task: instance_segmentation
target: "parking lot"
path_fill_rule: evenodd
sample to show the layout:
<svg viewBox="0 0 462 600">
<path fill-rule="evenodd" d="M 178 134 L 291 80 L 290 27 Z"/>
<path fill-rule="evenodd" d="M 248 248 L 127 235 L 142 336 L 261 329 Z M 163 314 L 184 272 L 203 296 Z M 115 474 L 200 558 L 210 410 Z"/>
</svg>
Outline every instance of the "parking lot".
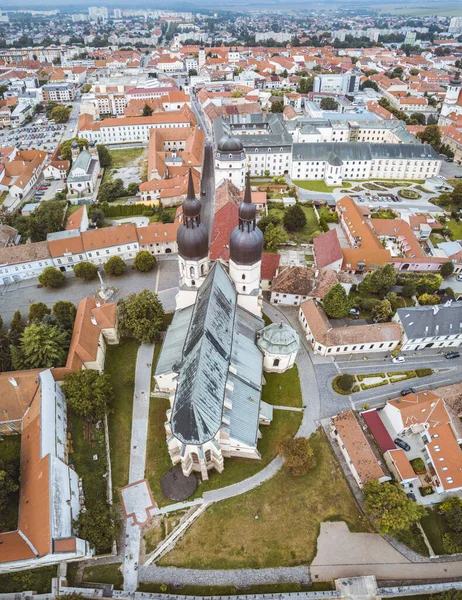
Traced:
<svg viewBox="0 0 462 600">
<path fill-rule="evenodd" d="M 0 133 L 0 145 L 5 147 L 14 146 L 20 150 L 40 149 L 50 152 L 54 151 L 61 139 L 65 129 L 65 125 L 58 125 L 46 120 L 46 118 L 39 118 L 37 120 L 14 129 L 8 127 Z"/>
</svg>

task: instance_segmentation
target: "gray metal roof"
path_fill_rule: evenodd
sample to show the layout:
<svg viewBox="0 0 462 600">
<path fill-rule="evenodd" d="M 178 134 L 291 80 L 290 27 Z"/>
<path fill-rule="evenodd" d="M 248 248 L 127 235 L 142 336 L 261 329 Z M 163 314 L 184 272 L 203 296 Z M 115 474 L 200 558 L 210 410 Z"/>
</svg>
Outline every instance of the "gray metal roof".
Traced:
<svg viewBox="0 0 462 600">
<path fill-rule="evenodd" d="M 287 355 L 297 351 L 300 346 L 300 340 L 299 336 L 293 328 L 288 325 L 281 322 L 282 323 L 272 323 L 259 332 L 259 336 L 257 342 L 258 346 L 263 352 L 271 354 Z"/>
<path fill-rule="evenodd" d="M 173 435 L 186 444 L 201 444 L 213 438 L 221 426 L 225 387 L 227 378 L 233 335 L 233 324 L 237 301 L 237 293 L 231 281 L 221 265 L 216 262 L 198 292 L 183 350 L 183 363 L 179 372 L 178 385 L 173 406 L 171 419 Z"/>
<path fill-rule="evenodd" d="M 156 366 L 155 375 L 170 373 L 175 370 L 175 366 L 180 364 L 182 360 L 182 354 L 183 348 L 188 331 L 193 310 L 193 306 L 190 306 L 176 311 L 172 321 L 168 328 L 159 358 Z"/>
<path fill-rule="evenodd" d="M 397 310 L 397 314 L 404 329 L 408 339 L 416 339 L 440 336 L 458 335 L 462 333 L 462 303 L 454 303 L 449 306 L 426 306 L 410 308 L 402 308 Z"/>
<path fill-rule="evenodd" d="M 332 156 L 336 156 L 339 160 L 343 161 L 383 159 L 441 160 L 437 153 L 428 144 L 394 144 L 390 143 L 380 144 L 375 144 L 360 142 L 345 142 L 341 143 L 329 142 L 322 143 L 293 143 L 293 161 L 328 161 Z"/>
<path fill-rule="evenodd" d="M 74 177 L 74 179 L 79 179 L 77 178 L 81 176 L 73 176 L 74 171 L 79 168 L 85 170 L 83 171 L 88 172 L 91 161 L 91 154 L 86 149 L 82 149 L 78 156 L 74 160 L 68 177 L 68 181 Z"/>
</svg>

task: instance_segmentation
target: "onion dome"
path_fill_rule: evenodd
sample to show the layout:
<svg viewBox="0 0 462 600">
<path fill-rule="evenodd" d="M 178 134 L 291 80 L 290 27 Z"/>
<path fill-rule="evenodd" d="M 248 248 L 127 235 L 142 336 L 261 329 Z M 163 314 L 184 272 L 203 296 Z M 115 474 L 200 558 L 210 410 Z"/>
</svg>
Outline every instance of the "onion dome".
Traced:
<svg viewBox="0 0 462 600">
<path fill-rule="evenodd" d="M 226 135 L 224 135 L 218 142 L 217 150 L 220 152 L 229 153 L 240 153 L 243 151 L 243 147 L 242 143 L 239 138 L 233 137 Z"/>
<path fill-rule="evenodd" d="M 188 186 L 186 199 L 184 201 L 182 206 L 183 210 L 183 215 L 186 217 L 195 217 L 200 215 L 201 209 L 201 203 L 195 196 L 194 186 L 192 174 L 192 170 L 190 167 L 188 178 Z"/>
<path fill-rule="evenodd" d="M 177 242 L 179 255 L 186 260 L 199 260 L 208 256 L 208 236 L 206 228 L 200 221 L 201 205 L 200 201 L 195 196 L 194 187 L 191 168 L 189 171 L 188 188 L 187 196 L 182 205 L 184 220 L 177 233 Z"/>
<path fill-rule="evenodd" d="M 77 141 L 74 140 L 73 142 L 72 140 L 71 147 L 74 149 L 78 149 L 79 147 Z"/>
<path fill-rule="evenodd" d="M 293 328 L 284 323 L 272 323 L 260 331 L 258 335 L 257 345 L 264 353 L 268 354 L 289 355 L 295 352 L 297 352 L 300 346 L 300 340 L 299 336 Z"/>
<path fill-rule="evenodd" d="M 461 86 L 462 82 L 460 78 L 460 71 L 457 71 L 454 77 L 451 79 L 450 84 L 452 86 Z"/>
<path fill-rule="evenodd" d="M 256 206 L 251 202 L 250 180 L 248 175 L 247 177 L 246 187 L 244 201 L 240 204 L 239 211 L 239 225 L 232 231 L 230 239 L 230 259 L 236 264 L 247 265 L 251 265 L 261 261 L 264 240 L 262 232 L 256 225 Z"/>
</svg>

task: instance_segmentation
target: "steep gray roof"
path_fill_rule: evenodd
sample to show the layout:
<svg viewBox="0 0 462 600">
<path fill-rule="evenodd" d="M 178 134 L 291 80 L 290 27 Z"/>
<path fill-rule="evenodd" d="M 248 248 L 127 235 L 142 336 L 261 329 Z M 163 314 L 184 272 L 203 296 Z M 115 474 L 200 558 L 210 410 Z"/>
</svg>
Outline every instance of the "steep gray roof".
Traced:
<svg viewBox="0 0 462 600">
<path fill-rule="evenodd" d="M 183 348 L 190 323 L 193 310 L 193 306 L 190 306 L 176 311 L 172 321 L 168 328 L 164 342 L 162 346 L 162 350 L 156 366 L 155 375 L 161 375 L 175 371 L 175 367 L 179 366 L 182 360 L 182 354 Z"/>
<path fill-rule="evenodd" d="M 396 310 L 408 339 L 416 339 L 428 337 L 455 335 L 462 333 L 462 303 L 454 303 L 450 306 L 426 306 L 410 308 L 403 308 Z"/>
<path fill-rule="evenodd" d="M 332 155 L 337 156 L 339 160 L 344 161 L 382 159 L 407 159 L 440 160 L 438 155 L 428 144 L 375 144 L 360 142 L 345 142 L 341 143 L 329 142 L 322 143 L 294 143 L 293 148 L 293 161 L 328 161 Z"/>
</svg>

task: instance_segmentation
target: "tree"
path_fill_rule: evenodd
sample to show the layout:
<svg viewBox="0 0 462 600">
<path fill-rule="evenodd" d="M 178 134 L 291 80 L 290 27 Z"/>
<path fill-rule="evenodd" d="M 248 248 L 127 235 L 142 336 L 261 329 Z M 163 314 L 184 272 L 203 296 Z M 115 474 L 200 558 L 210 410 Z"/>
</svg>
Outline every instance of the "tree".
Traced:
<svg viewBox="0 0 462 600">
<path fill-rule="evenodd" d="M 126 298 L 119 301 L 119 328 L 121 335 L 133 337 L 143 343 L 152 343 L 157 339 L 163 324 L 164 311 L 157 294 L 149 290 L 144 290 L 138 294 L 132 293 Z"/>
<path fill-rule="evenodd" d="M 323 308 L 327 315 L 332 318 L 342 318 L 348 316 L 351 306 L 351 304 L 344 287 L 339 283 L 337 283 L 328 290 L 323 300 Z"/>
<path fill-rule="evenodd" d="M 424 306 L 425 305 L 434 305 L 438 304 L 440 300 L 439 296 L 432 294 L 424 293 L 418 297 L 418 301 L 420 305 Z"/>
<path fill-rule="evenodd" d="M 320 107 L 322 110 L 331 111 L 335 111 L 337 110 L 339 106 L 338 102 L 333 99 L 334 98 L 327 97 L 322 99 L 320 103 Z"/>
<path fill-rule="evenodd" d="M 401 487 L 389 482 L 381 483 L 377 480 L 371 480 L 364 487 L 365 510 L 382 534 L 393 533 L 409 529 L 426 514 L 426 509 L 409 498 Z"/>
<path fill-rule="evenodd" d="M 452 262 L 448 261 L 441 266 L 440 271 L 441 276 L 445 279 L 449 277 L 453 274 L 454 270 L 454 265 Z"/>
<path fill-rule="evenodd" d="M 284 109 L 284 105 L 283 100 L 279 100 L 279 99 L 272 102 L 271 107 L 271 113 L 282 113 Z"/>
<path fill-rule="evenodd" d="M 314 77 L 302 77 L 299 82 L 298 86 L 297 91 L 302 94 L 306 94 L 312 91 L 313 89 L 313 85 Z"/>
<path fill-rule="evenodd" d="M 133 182 L 131 182 L 127 187 L 127 195 L 130 196 L 134 196 L 138 193 L 139 189 L 139 185 L 137 183 Z"/>
<path fill-rule="evenodd" d="M 51 118 L 55 123 L 60 124 L 67 123 L 69 119 L 70 114 L 71 110 L 66 107 L 62 106 L 56 106 L 51 112 Z"/>
<path fill-rule="evenodd" d="M 111 548 L 117 532 L 116 522 L 118 517 L 116 506 L 109 507 L 103 500 L 100 504 L 95 504 L 91 510 L 80 511 L 78 517 L 73 523 L 77 531 L 79 537 L 86 540 L 97 549 L 104 550 Z"/>
<path fill-rule="evenodd" d="M 440 510 L 444 513 L 446 522 L 449 528 L 453 531 L 458 533 L 462 533 L 462 501 L 459 497 L 455 496 L 447 500 L 440 505 Z"/>
<path fill-rule="evenodd" d="M 50 266 L 45 268 L 38 278 L 40 284 L 45 287 L 54 288 L 58 288 L 63 286 L 66 280 L 65 274 L 59 270 L 55 268 Z"/>
<path fill-rule="evenodd" d="M 10 347 L 11 345 L 11 341 L 8 336 L 4 334 L 0 334 L 0 372 L 4 372 L 11 371 L 12 369 L 11 351 Z"/>
<path fill-rule="evenodd" d="M 276 226 L 271 223 L 266 226 L 264 237 L 265 247 L 270 251 L 276 251 L 277 247 L 283 244 L 288 240 L 288 236 L 284 229 L 280 226 Z"/>
<path fill-rule="evenodd" d="M 13 346 L 16 346 L 20 344 L 20 340 L 26 326 L 22 323 L 22 319 L 20 311 L 16 311 L 13 316 L 10 326 L 8 336 L 10 341 Z"/>
<path fill-rule="evenodd" d="M 354 376 L 350 374 L 346 373 L 345 373 L 337 377 L 337 384 L 340 389 L 347 392 L 351 391 L 353 387 L 354 383 Z"/>
<path fill-rule="evenodd" d="M 109 202 L 114 200 L 120 197 L 125 195 L 125 190 L 122 179 L 118 178 L 118 179 L 101 184 L 98 195 L 98 199 L 103 202 L 105 201 Z"/>
<path fill-rule="evenodd" d="M 258 227 L 262 232 L 265 235 L 266 230 L 267 226 L 271 224 L 275 226 L 277 226 L 281 224 L 281 218 L 277 215 L 270 211 L 267 216 L 263 216 L 258 222 Z"/>
<path fill-rule="evenodd" d="M 98 420 L 103 418 L 107 412 L 108 407 L 114 399 L 114 393 L 112 384 L 109 375 L 105 374 L 100 374 L 97 370 L 85 369 L 66 375 L 64 379 L 64 383 L 62 388 L 68 404 L 75 412 L 83 417 Z"/>
<path fill-rule="evenodd" d="M 134 261 L 134 265 L 135 269 L 141 272 L 149 272 L 155 267 L 156 263 L 156 259 L 150 252 L 145 250 L 146 251 L 139 251 L 136 256 Z"/>
<path fill-rule="evenodd" d="M 76 277 L 85 281 L 89 281 L 94 280 L 97 276 L 98 269 L 95 265 L 89 262 L 80 262 L 74 266 L 73 271 Z"/>
<path fill-rule="evenodd" d="M 90 92 L 92 86 L 90 85 L 92 84 L 85 84 L 81 87 L 80 91 L 82 94 L 86 94 L 86 93 Z"/>
<path fill-rule="evenodd" d="M 100 145 L 97 145 L 98 156 L 101 168 L 105 168 L 110 167 L 112 160 L 111 156 L 106 146 L 104 145 L 98 144 Z"/>
<path fill-rule="evenodd" d="M 303 437 L 297 437 L 295 438 L 288 436 L 279 444 L 279 452 L 285 459 L 285 466 L 291 471 L 292 475 L 299 477 L 308 474 L 316 465 L 316 459 L 312 448 L 307 438 Z"/>
<path fill-rule="evenodd" d="M 363 90 L 369 88 L 373 89 L 378 92 L 379 90 L 378 86 L 376 82 L 371 80 L 367 80 L 360 86 L 361 90 Z"/>
<path fill-rule="evenodd" d="M 16 347 L 12 346 L 12 360 L 14 369 L 20 370 L 24 369 L 47 368 L 62 366 L 65 362 L 67 354 L 68 342 L 68 335 L 57 327 L 47 325 L 43 323 L 32 323 L 26 327 L 21 337 L 20 345 Z"/>
<path fill-rule="evenodd" d="M 111 276 L 119 276 L 125 273 L 126 269 L 126 263 L 118 256 L 112 256 L 104 265 L 104 269 L 107 274 Z"/>
<path fill-rule="evenodd" d="M 71 150 L 72 146 L 72 142 L 77 142 L 79 149 L 88 148 L 89 144 L 88 140 L 84 138 L 72 138 L 67 140 L 61 144 L 59 151 L 60 155 L 63 160 L 72 160 L 72 154 Z"/>
<path fill-rule="evenodd" d="M 458 182 L 454 187 L 454 188 L 450 195 L 451 201 L 453 203 L 460 207 L 462 204 L 462 182 Z"/>
<path fill-rule="evenodd" d="M 44 316 L 51 313 L 51 311 L 44 302 L 41 302 L 31 304 L 28 315 L 29 322 L 34 322 L 32 321 L 40 322 Z"/>
<path fill-rule="evenodd" d="M 152 116 L 153 112 L 153 110 L 149 104 L 145 103 L 145 104 L 142 111 L 142 115 L 143 117 L 147 117 Z"/>
<path fill-rule="evenodd" d="M 439 152 L 441 145 L 441 137 L 440 130 L 438 125 L 428 125 L 425 130 L 416 134 L 416 137 L 423 143 L 427 143 L 431 145 L 436 152 Z"/>
<path fill-rule="evenodd" d="M 102 210 L 96 209 L 91 209 L 89 217 L 91 222 L 95 227 L 100 228 L 104 226 L 105 218 L 105 214 Z"/>
<path fill-rule="evenodd" d="M 76 307 L 72 302 L 68 301 L 57 301 L 52 308 L 52 313 L 61 328 L 66 331 L 72 331 L 76 315 Z"/>
<path fill-rule="evenodd" d="M 390 301 L 387 299 L 383 299 L 380 303 L 373 307 L 371 314 L 372 319 L 376 322 L 385 322 L 389 321 L 392 314 L 392 307 Z"/>
<path fill-rule="evenodd" d="M 8 509 L 9 499 L 9 495 L 15 492 L 20 488 L 12 473 L 13 469 L 7 467 L 11 465 L 6 465 L 2 468 L 0 468 L 0 512 L 3 513 Z"/>
<path fill-rule="evenodd" d="M 198 75 L 196 74 L 198 74 L 196 69 L 192 68 L 188 70 L 188 75 L 189 77 L 196 76 Z"/>
<path fill-rule="evenodd" d="M 361 282 L 358 288 L 362 296 L 368 296 L 371 294 L 377 294 L 382 297 L 396 284 L 397 276 L 393 265 L 387 263 L 383 268 L 379 268 L 372 272 L 367 274 Z"/>
<path fill-rule="evenodd" d="M 299 204 L 294 204 L 286 209 L 284 213 L 283 222 L 284 226 L 287 231 L 293 232 L 302 230 L 305 226 L 307 221 L 305 213 L 302 208 Z"/>
<path fill-rule="evenodd" d="M 410 115 L 410 119 L 413 120 L 417 121 L 419 125 L 425 125 L 426 121 L 425 115 L 423 113 L 419 112 L 415 112 Z"/>
</svg>

